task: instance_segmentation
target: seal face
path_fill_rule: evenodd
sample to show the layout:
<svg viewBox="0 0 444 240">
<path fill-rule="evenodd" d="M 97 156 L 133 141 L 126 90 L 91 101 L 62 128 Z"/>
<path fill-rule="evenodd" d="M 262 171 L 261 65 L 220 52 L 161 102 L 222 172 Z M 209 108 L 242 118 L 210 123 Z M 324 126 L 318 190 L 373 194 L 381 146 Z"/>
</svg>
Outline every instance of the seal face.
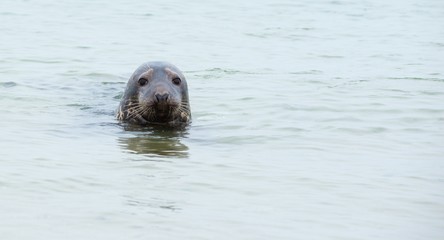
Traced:
<svg viewBox="0 0 444 240">
<path fill-rule="evenodd" d="M 174 126 L 183 126 L 191 122 L 191 116 L 188 93 L 187 83 L 184 75 L 178 68 L 171 64 L 166 62 L 148 62 L 137 68 L 128 81 L 127 85 L 116 114 L 117 119 L 123 122 L 127 122 L 142 125 L 156 124 Z"/>
</svg>

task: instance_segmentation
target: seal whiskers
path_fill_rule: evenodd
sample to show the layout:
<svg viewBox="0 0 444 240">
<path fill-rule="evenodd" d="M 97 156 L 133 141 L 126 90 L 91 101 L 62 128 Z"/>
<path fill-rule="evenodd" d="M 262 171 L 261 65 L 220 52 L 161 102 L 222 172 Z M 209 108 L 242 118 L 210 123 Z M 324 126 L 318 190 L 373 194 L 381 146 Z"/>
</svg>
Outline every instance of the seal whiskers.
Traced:
<svg viewBox="0 0 444 240">
<path fill-rule="evenodd" d="M 179 69 L 173 65 L 165 62 L 149 62 L 142 65 L 136 70 L 128 81 L 126 89 L 121 101 L 116 115 L 117 119 L 123 122 L 129 122 L 142 125 L 155 124 L 162 124 L 172 126 L 184 125 L 190 123 L 191 119 L 190 104 L 189 104 L 187 84 L 185 77 Z"/>
</svg>

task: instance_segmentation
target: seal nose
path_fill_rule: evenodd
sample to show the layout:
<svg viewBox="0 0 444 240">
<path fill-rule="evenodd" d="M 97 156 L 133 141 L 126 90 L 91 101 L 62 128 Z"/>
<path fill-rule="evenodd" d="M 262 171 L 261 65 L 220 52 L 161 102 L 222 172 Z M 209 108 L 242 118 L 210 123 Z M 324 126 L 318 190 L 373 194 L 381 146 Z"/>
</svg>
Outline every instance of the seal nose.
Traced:
<svg viewBox="0 0 444 240">
<path fill-rule="evenodd" d="M 169 96 L 169 94 L 167 93 L 156 93 L 155 96 L 156 102 L 159 103 L 166 102 L 168 100 Z"/>
</svg>

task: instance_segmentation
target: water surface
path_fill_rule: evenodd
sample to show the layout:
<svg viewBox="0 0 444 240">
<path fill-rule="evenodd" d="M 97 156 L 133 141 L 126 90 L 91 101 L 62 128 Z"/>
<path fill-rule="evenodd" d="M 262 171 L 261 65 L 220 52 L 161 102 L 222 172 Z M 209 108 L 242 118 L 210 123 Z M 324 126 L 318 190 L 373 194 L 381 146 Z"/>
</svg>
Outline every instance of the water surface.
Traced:
<svg viewBox="0 0 444 240">
<path fill-rule="evenodd" d="M 0 239 L 410 239 L 444 239 L 444 71 L 444 5 L 442 1 L 305 1 L 138 1 L 7 1 L 0 3 L 0 132 Z M 142 62 L 167 59 L 183 70 L 188 80 L 193 118 L 192 126 L 182 131 L 128 128 L 115 121 L 114 112 L 130 75 Z"/>
</svg>

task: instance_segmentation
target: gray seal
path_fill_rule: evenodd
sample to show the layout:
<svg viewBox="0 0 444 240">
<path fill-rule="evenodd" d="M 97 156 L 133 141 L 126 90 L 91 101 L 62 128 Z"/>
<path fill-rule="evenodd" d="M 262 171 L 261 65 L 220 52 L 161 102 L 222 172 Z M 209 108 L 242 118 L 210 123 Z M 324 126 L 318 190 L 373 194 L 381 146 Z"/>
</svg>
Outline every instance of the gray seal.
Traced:
<svg viewBox="0 0 444 240">
<path fill-rule="evenodd" d="M 125 91 L 118 108 L 116 116 L 119 121 L 142 125 L 152 125 L 184 126 L 191 122 L 191 116 L 188 93 L 187 83 L 184 74 L 175 66 L 166 62 L 147 62 L 136 69 L 128 81 Z"/>
</svg>

